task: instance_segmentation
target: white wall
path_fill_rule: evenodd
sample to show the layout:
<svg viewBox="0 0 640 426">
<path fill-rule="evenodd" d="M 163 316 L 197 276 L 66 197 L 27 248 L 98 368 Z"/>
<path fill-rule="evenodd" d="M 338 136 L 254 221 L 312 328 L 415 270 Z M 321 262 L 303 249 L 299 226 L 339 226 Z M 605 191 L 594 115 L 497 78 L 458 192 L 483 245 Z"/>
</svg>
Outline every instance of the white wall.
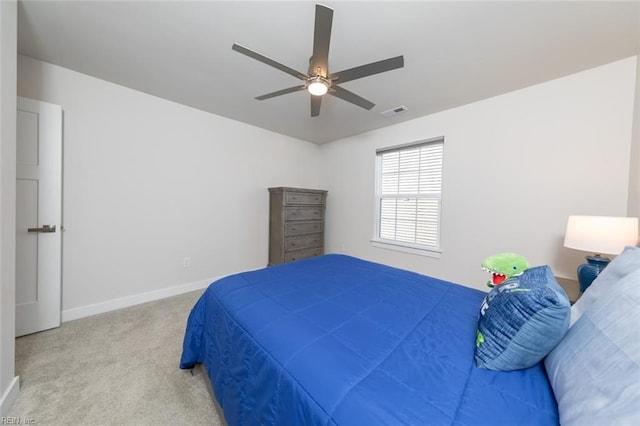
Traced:
<svg viewBox="0 0 640 426">
<path fill-rule="evenodd" d="M 17 7 L 15 1 L 0 1 L 0 171 L 0 417 L 6 415 L 18 392 L 18 380 L 15 376 L 14 362 L 15 352 L 15 214 L 16 144 L 15 140 L 16 124 L 16 60 L 17 26 Z"/>
<path fill-rule="evenodd" d="M 629 196 L 631 133 L 636 67 L 635 57 L 511 93 L 325 145 L 318 146 L 242 124 L 19 55 L 18 94 L 62 105 L 64 112 L 64 259 L 63 308 L 67 319 L 118 307 L 117 300 L 135 303 L 139 294 L 166 295 L 165 289 L 182 289 L 192 284 L 202 285 L 215 277 L 267 264 L 267 187 L 283 185 L 329 189 L 326 251 L 347 253 L 482 288 L 488 277 L 478 267 L 484 257 L 502 251 L 518 251 L 536 264 L 549 263 L 558 276 L 573 277 L 585 253 L 564 249 L 561 243 L 568 214 L 625 215 Z M 374 161 L 375 149 L 438 136 L 445 136 L 442 258 L 435 259 L 372 248 L 374 193 Z M 191 268 L 183 269 L 183 257 L 191 257 Z"/>
<path fill-rule="evenodd" d="M 64 111 L 63 210 L 65 232 L 63 239 L 63 319 L 69 319 L 120 306 L 116 300 L 135 302 L 138 294 L 165 295 L 164 290 L 207 284 L 213 278 L 243 270 L 266 266 L 268 254 L 268 186 L 320 187 L 318 146 L 207 113 L 30 58 L 18 56 L 18 95 L 61 105 Z M 190 257 L 191 268 L 183 268 L 183 257 Z"/>
<path fill-rule="evenodd" d="M 568 214 L 626 215 L 629 181 L 629 159 L 636 70 L 636 56 L 624 60 L 500 96 L 345 139 L 323 146 L 323 167 L 328 171 L 325 188 L 329 191 L 326 240 L 328 251 L 342 252 L 443 278 L 486 290 L 487 275 L 480 270 L 480 263 L 487 256 L 507 250 L 524 255 L 534 264 L 549 264 L 558 276 L 575 277 L 575 267 L 582 262 L 585 253 L 562 248 L 562 240 Z M 370 241 L 374 228 L 374 161 L 376 149 L 439 136 L 445 137 L 442 210 L 442 257 L 436 259 L 371 247 Z"/>
<path fill-rule="evenodd" d="M 631 153 L 630 160 L 629 189 L 629 196 L 628 215 L 633 216 L 640 217 L 640 55 L 639 58 L 639 63 L 636 70 L 635 102 L 633 128 Z"/>
</svg>

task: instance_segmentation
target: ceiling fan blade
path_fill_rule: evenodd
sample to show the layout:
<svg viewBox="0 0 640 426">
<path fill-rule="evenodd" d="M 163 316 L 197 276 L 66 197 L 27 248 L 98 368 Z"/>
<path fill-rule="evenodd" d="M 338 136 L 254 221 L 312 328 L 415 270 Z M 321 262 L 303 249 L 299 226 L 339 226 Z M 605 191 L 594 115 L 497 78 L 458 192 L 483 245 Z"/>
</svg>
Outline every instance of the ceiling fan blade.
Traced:
<svg viewBox="0 0 640 426">
<path fill-rule="evenodd" d="M 302 80 L 304 80 L 309 77 L 305 74 L 280 63 L 263 55 L 238 44 L 233 44 L 232 49 L 238 52 L 257 60 L 280 70 Z"/>
<path fill-rule="evenodd" d="M 352 68 L 335 73 L 330 76 L 331 79 L 337 79 L 337 83 L 342 83 L 380 73 L 403 67 L 404 65 L 404 61 L 403 56 L 399 56 L 387 59 Z"/>
<path fill-rule="evenodd" d="M 310 96 L 311 100 L 311 117 L 314 117 L 319 116 L 322 99 L 322 96 L 316 96 L 312 95 Z"/>
<path fill-rule="evenodd" d="M 333 9 L 322 5 L 317 4 L 316 7 L 313 50 L 309 68 L 309 74 L 313 76 L 318 75 L 318 67 L 321 76 L 326 77 L 328 74 L 328 58 L 331 34 L 333 13 Z"/>
<path fill-rule="evenodd" d="M 338 86 L 332 86 L 331 90 L 328 93 L 334 96 L 356 105 L 368 110 L 372 109 L 375 105 L 375 104 L 349 91 Z"/>
<path fill-rule="evenodd" d="M 284 89 L 256 97 L 255 99 L 259 100 L 263 100 L 290 93 L 291 93 L 305 89 L 305 85 L 300 85 L 302 86 L 297 86 Z"/>
</svg>

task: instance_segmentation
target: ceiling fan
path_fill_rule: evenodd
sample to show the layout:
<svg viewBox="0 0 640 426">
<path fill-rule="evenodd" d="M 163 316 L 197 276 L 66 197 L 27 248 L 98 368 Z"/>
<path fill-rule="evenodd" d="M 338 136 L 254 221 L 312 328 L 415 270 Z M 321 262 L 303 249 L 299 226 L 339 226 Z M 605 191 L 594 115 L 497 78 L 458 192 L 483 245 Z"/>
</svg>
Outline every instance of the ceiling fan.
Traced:
<svg viewBox="0 0 640 426">
<path fill-rule="evenodd" d="M 256 97 L 257 100 L 263 100 L 290 93 L 306 90 L 311 94 L 311 117 L 319 116 L 322 99 L 322 95 L 327 94 L 334 96 L 368 110 L 372 109 L 375 104 L 337 85 L 338 84 L 403 67 L 404 63 L 403 55 L 363 65 L 333 73 L 329 73 L 328 62 L 328 57 L 333 15 L 333 9 L 317 3 L 316 7 L 313 49 L 312 55 L 309 61 L 309 68 L 307 73 L 300 72 L 265 56 L 238 44 L 233 44 L 232 49 L 238 52 L 271 66 L 302 80 L 304 84 L 280 90 Z"/>
</svg>

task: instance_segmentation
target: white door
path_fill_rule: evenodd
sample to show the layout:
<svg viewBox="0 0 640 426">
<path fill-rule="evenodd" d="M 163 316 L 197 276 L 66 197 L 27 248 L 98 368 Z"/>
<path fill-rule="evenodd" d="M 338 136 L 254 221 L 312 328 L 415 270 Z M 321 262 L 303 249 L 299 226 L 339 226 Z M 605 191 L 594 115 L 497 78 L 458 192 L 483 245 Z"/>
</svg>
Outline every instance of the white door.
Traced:
<svg viewBox="0 0 640 426">
<path fill-rule="evenodd" d="M 61 249 L 62 187 L 62 110 L 60 106 L 19 97 L 17 103 L 17 121 L 16 246 L 16 337 L 60 326 L 61 308 Z"/>
</svg>

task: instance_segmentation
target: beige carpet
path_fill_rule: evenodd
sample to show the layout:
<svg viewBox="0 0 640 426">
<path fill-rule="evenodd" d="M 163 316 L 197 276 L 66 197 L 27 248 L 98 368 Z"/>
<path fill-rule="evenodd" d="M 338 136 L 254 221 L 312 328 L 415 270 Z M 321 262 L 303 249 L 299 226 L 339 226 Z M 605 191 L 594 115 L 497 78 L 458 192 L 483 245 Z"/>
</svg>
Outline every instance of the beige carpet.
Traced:
<svg viewBox="0 0 640 426">
<path fill-rule="evenodd" d="M 66 323 L 59 328 L 16 339 L 16 372 L 20 377 L 21 391 L 8 416 L 21 418 L 22 424 L 30 421 L 38 425 L 156 425 L 161 424 L 184 425 L 224 425 L 203 368 L 198 366 L 192 373 L 178 368 L 184 330 L 188 314 L 201 292 L 195 292 Z"/>
</svg>

